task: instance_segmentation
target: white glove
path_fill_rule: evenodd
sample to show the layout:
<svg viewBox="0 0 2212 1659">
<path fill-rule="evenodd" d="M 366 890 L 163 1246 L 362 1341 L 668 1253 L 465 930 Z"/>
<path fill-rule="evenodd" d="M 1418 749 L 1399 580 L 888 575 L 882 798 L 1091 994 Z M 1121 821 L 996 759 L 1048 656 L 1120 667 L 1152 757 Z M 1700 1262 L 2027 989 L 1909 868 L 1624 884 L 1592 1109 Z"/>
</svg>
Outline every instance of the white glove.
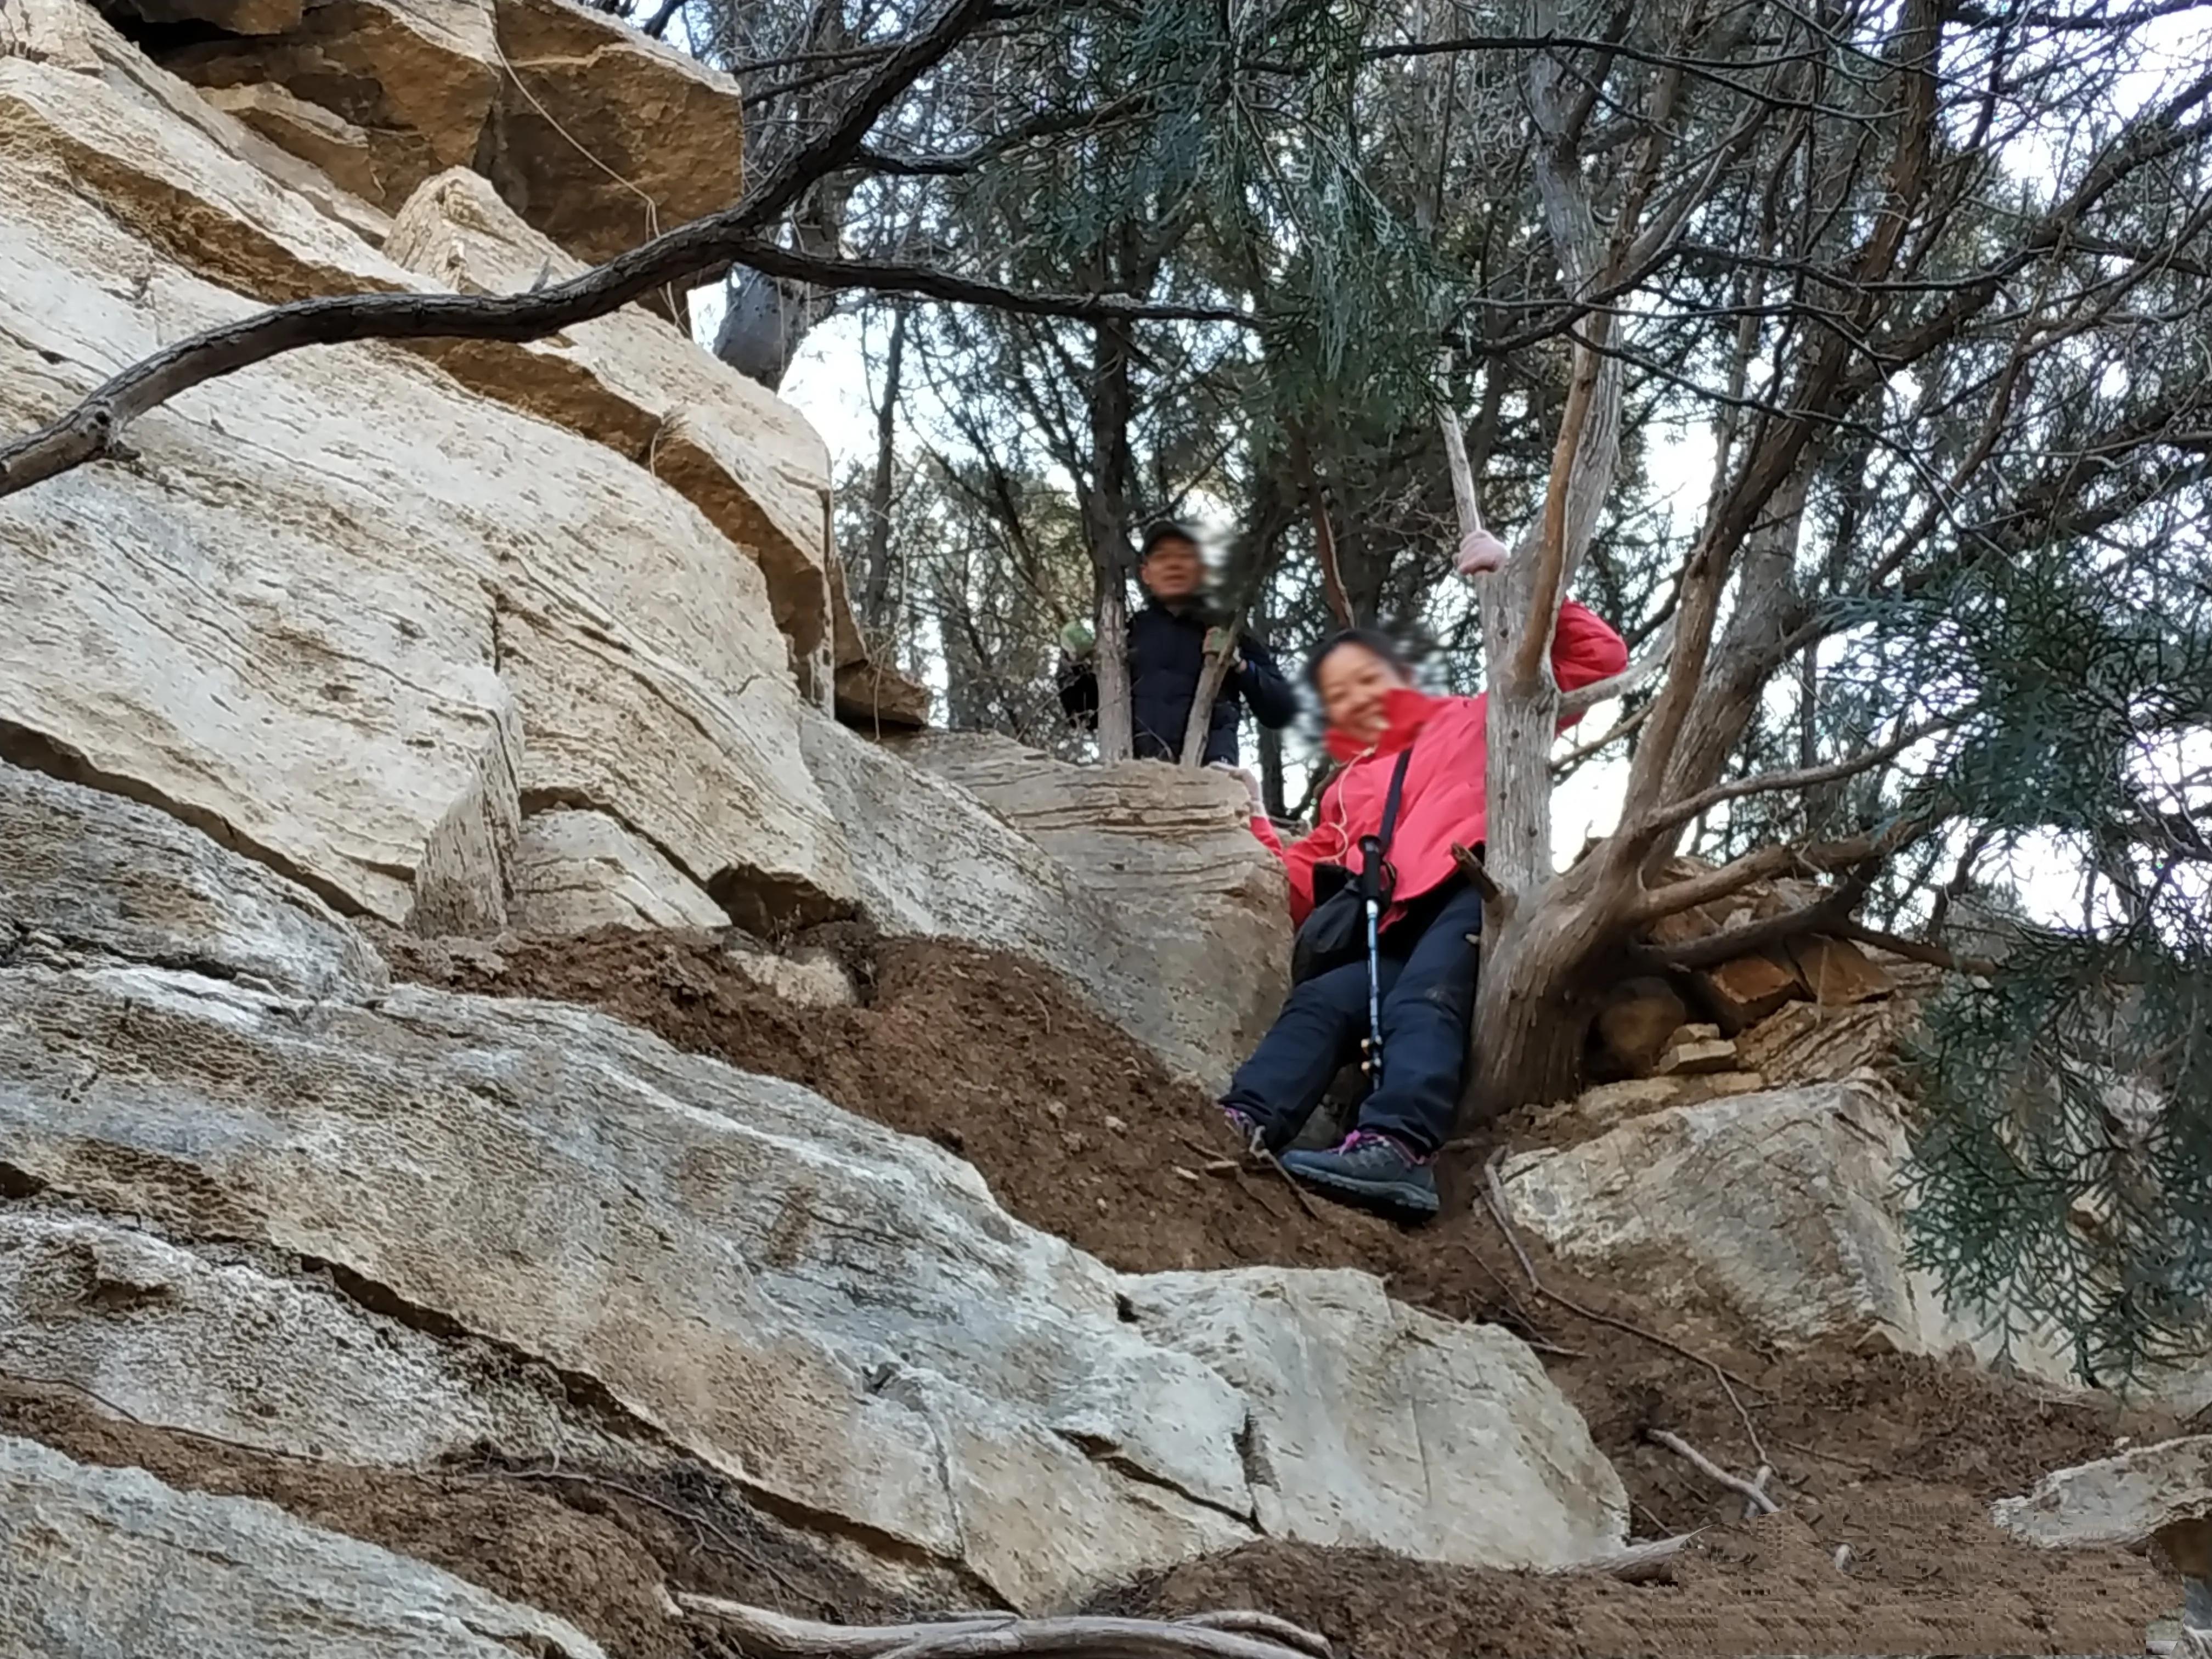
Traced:
<svg viewBox="0 0 2212 1659">
<path fill-rule="evenodd" d="M 1508 553 L 1506 546 L 1486 529 L 1477 529 L 1468 532 L 1460 544 L 1455 561 L 1455 568 L 1460 576 L 1470 578 L 1496 572 L 1506 562 Z"/>
</svg>

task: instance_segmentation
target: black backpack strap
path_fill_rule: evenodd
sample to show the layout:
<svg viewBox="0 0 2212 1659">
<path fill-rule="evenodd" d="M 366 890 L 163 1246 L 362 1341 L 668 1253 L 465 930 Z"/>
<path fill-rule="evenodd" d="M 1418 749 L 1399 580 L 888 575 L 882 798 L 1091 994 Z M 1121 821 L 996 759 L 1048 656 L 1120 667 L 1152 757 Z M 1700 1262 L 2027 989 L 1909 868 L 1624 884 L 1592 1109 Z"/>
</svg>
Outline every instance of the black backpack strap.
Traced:
<svg viewBox="0 0 2212 1659">
<path fill-rule="evenodd" d="M 1387 856 L 1394 838 L 1401 805 L 1403 785 L 1410 763 L 1412 746 L 1410 743 L 1401 752 L 1394 769 L 1388 792 L 1379 837 L 1382 851 Z"/>
</svg>

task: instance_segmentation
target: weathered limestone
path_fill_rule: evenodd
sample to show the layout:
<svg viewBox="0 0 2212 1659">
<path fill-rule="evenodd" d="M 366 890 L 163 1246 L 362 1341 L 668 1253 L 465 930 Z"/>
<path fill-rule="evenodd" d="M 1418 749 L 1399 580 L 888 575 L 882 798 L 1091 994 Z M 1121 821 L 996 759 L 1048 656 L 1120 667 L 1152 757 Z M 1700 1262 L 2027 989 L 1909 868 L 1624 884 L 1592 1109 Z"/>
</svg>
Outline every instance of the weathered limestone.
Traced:
<svg viewBox="0 0 2212 1659">
<path fill-rule="evenodd" d="M 88 953 L 243 980 L 301 999 L 366 998 L 381 992 L 389 981 L 384 963 L 360 936 L 303 889 L 246 860 L 227 854 L 209 838 L 161 811 L 0 763 L 0 962 L 42 954 L 52 966 L 69 965 Z"/>
<path fill-rule="evenodd" d="M 1607 1133 L 1565 1151 L 1534 1152 L 1509 1161 L 1502 1173 L 1515 1220 L 1566 1260 L 1662 1308 L 1738 1323 L 1763 1342 L 1784 1350 L 1827 1340 L 1939 1355 L 1962 1346 L 1986 1362 L 2006 1346 L 1990 1322 L 1944 1303 L 1932 1280 L 1907 1268 L 1899 1176 L 1908 1150 L 1899 1101 L 1887 1088 L 1865 1073 L 1839 1082 L 1748 1093 L 1631 1116 Z M 2063 1347 L 2049 1334 L 2017 1334 L 2005 1352 L 2011 1364 L 2053 1382 L 2072 1379 Z"/>
<path fill-rule="evenodd" d="M 2149 1541 L 2168 1527 L 2212 1520 L 2212 1436 L 2192 1436 L 2130 1449 L 2114 1456 L 2047 1474 L 2027 1496 L 1999 1500 L 1991 1510 L 1995 1523 L 2046 1547 L 2136 1547 Z"/>
<path fill-rule="evenodd" d="M 49 41 L 65 21 L 96 69 L 27 56 L 0 56 L 0 161 L 11 181 L 22 173 L 67 182 L 97 201 L 149 251 L 109 271 L 146 268 L 155 249 L 210 281 L 275 304 L 325 293 L 399 289 L 429 285 L 381 258 L 359 236 L 239 153 L 253 135 L 148 63 L 85 6 L 61 13 L 58 0 L 38 0 L 46 11 L 30 13 L 27 0 L 5 0 L 9 13 L 43 28 Z M 28 215 L 10 234 L 44 236 L 46 228 Z M 179 106 L 194 106 L 195 121 L 181 119 Z"/>
<path fill-rule="evenodd" d="M 366 130 L 273 82 L 256 82 L 236 86 L 208 88 L 204 94 L 208 103 L 295 156 L 318 167 L 339 186 L 365 199 L 380 194 L 374 175 L 370 136 Z"/>
<path fill-rule="evenodd" d="M 0 719 L 67 775 L 102 778 L 223 835 L 339 906 L 427 929 L 488 933 L 501 927 L 520 815 L 541 804 L 610 811 L 704 890 L 725 882 L 811 894 L 832 910 L 852 896 L 837 838 L 799 763 L 785 663 L 758 569 L 682 500 L 605 447 L 487 404 L 399 350 L 362 346 L 289 356 L 199 390 L 134 429 L 145 465 L 84 469 L 0 505 L 0 532 L 11 544 L 0 583 L 15 623 L 0 646 Z M 191 328 L 243 313 L 248 304 L 177 270 L 161 251 L 82 205 L 87 154 L 128 155 L 130 179 L 152 179 L 181 155 L 216 180 L 175 185 L 205 203 L 209 246 L 258 208 L 221 194 L 246 171 L 192 138 L 99 104 L 100 83 L 21 60 L 0 61 L 0 155 L 12 187 L 0 211 L 0 277 L 15 303 L 0 326 L 0 422 L 17 430 L 49 417 L 116 365 Z M 240 236 L 232 264 L 304 270 L 300 246 L 343 247 L 343 233 L 295 201 L 288 245 Z M 77 118 L 88 106 L 116 117 L 112 136 L 64 153 L 54 134 L 104 131 Z M 5 118 L 68 96 L 51 122 Z"/>
<path fill-rule="evenodd" d="M 1112 965 L 1132 981 L 1152 987 L 1152 1018 L 1164 1018 L 1188 1050 L 1216 1057 L 1215 1082 L 1265 1034 L 1286 993 L 1290 935 L 1286 891 L 1279 863 L 1249 831 L 1249 810 L 1241 785 L 1215 772 L 1139 761 L 1112 767 L 1076 767 L 987 733 L 944 733 L 918 737 L 896 744 L 900 756 L 970 792 L 998 818 L 1053 854 L 1115 919 L 1126 954 Z"/>
<path fill-rule="evenodd" d="M 2152 1546 L 2182 1577 L 2185 1592 L 2182 1624 L 2197 1635 L 2197 1651 L 2212 1637 L 2212 1436 L 2192 1436 L 2129 1449 L 2120 1455 L 2046 1474 L 2027 1497 L 1999 1500 L 1991 1515 L 1995 1523 L 2047 1548 Z"/>
<path fill-rule="evenodd" d="M 492 8 L 499 49 L 507 70 L 483 164 L 502 196 L 532 224 L 587 262 L 602 262 L 659 234 L 735 204 L 744 185 L 739 88 L 734 81 L 613 17 L 569 0 L 496 0 Z"/>
<path fill-rule="evenodd" d="M 7 1594 L 0 1594 L 0 1651 L 64 1659 L 107 1659 L 155 1650 L 216 1659 L 292 1659 L 306 1652 L 336 1659 L 383 1659 L 399 1653 L 424 1659 L 508 1659 L 520 1651 L 555 1659 L 603 1659 L 601 1648 L 561 1619 L 504 1601 L 440 1569 L 302 1523 L 260 1501 L 177 1492 L 140 1469 L 90 1468 L 26 1440 L 0 1437 L 0 1560 L 6 1561 Z"/>
<path fill-rule="evenodd" d="M 802 687 L 826 702 L 832 629 L 829 538 L 830 456 L 822 441 L 790 406 L 634 306 L 520 348 L 499 342 L 446 342 L 432 353 L 450 373 L 485 395 L 569 428 L 637 460 L 698 507 L 712 524 L 758 562 Z M 471 293 L 510 293 L 578 275 L 585 267 L 521 221 L 478 173 L 455 168 L 427 181 L 399 210 L 386 253 L 445 288 Z"/>
<path fill-rule="evenodd" d="M 573 934 L 603 927 L 720 929 L 728 926 L 727 915 L 654 848 L 604 812 L 556 809 L 538 812 L 523 822 L 517 850 L 510 921 L 517 933 Z"/>
<path fill-rule="evenodd" d="M 298 1455 L 397 1465 L 465 1445 L 656 1470 L 688 1460 L 793 1516 L 972 1573 L 1015 1607 L 1058 1607 L 1101 1583 L 1271 1531 L 1478 1559 L 1561 1565 L 1617 1543 L 1619 1516 L 1586 1432 L 1516 1340 L 1397 1310 L 1362 1275 L 1280 1273 L 1132 1280 L 1004 1215 L 972 1168 L 933 1146 L 847 1115 L 807 1091 L 678 1053 L 635 1028 L 566 1006 L 489 1000 L 407 988 L 308 1002 L 182 967 L 112 963 L 106 941 L 138 942 L 97 913 L 50 957 L 0 966 L 0 1164 L 40 1209 L 0 1216 L 0 1368 L 82 1382 L 147 1420 Z M 178 960 L 221 963 L 267 937 L 264 872 L 209 848 L 190 902 L 160 918 Z M 109 842 L 104 824 L 149 816 L 102 794 L 39 780 L 18 791 L 84 831 L 35 843 L 37 865 Z M 1513 1491 L 1526 1525 L 1493 1536 L 1463 1515 L 1477 1492 Z M 32 894 L 79 891 L 104 869 L 100 855 L 15 884 Z"/>
<path fill-rule="evenodd" d="M 556 0 L 321 0 L 286 28 L 192 45 L 170 55 L 167 66 L 213 92 L 273 84 L 364 139 L 349 151 L 343 181 L 373 204 L 393 213 L 422 182 L 453 167 L 477 167 L 527 221 L 585 261 L 594 264 L 737 199 L 743 181 L 739 97 L 735 83 L 605 14 Z M 264 134 L 325 165 L 329 137 L 319 119 L 269 121 Z M 233 5 L 242 0 L 194 0 L 195 4 Z"/>
<path fill-rule="evenodd" d="M 1328 1547 L 1383 1547 L 1443 1561 L 1531 1567 L 1601 1558 L 1626 1539 L 1627 1498 L 1615 1472 L 1589 1443 L 1585 1424 L 1556 1394 L 1528 1348 L 1497 1328 L 1460 1325 L 1392 1303 L 1366 1273 L 1257 1268 L 1237 1272 L 1162 1274 L 1127 1282 L 1139 1331 L 1204 1359 L 1258 1402 L 1248 1455 L 1261 1525 L 1271 1534 Z"/>
</svg>

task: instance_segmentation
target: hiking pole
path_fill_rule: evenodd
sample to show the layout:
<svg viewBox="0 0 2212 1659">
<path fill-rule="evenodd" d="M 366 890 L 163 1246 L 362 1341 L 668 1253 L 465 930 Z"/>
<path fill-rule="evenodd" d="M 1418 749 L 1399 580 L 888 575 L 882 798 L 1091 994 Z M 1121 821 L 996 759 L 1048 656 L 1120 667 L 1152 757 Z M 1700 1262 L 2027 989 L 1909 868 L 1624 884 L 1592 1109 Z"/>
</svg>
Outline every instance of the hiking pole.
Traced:
<svg viewBox="0 0 2212 1659">
<path fill-rule="evenodd" d="M 1382 860 L 1381 841 L 1370 835 L 1359 842 L 1363 864 L 1361 885 L 1364 904 L 1366 957 L 1368 980 L 1369 1035 L 1364 1044 L 1370 1093 L 1382 1085 L 1383 1057 L 1380 986 L 1379 928 Z"/>
</svg>

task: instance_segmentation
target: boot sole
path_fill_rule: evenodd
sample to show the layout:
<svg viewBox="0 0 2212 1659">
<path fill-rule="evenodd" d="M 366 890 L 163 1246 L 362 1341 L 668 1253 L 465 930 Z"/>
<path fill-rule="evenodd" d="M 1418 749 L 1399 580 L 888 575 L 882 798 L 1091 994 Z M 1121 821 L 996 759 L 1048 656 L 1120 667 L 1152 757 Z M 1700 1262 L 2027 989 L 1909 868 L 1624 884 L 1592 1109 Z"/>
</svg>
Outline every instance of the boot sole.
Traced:
<svg viewBox="0 0 2212 1659">
<path fill-rule="evenodd" d="M 1284 1161 L 1285 1170 L 1297 1179 L 1330 1196 L 1349 1198 L 1363 1206 L 1382 1209 L 1399 1218 L 1419 1220 L 1434 1219 L 1440 1212 L 1440 1203 L 1435 1192 L 1400 1183 L 1380 1183 L 1351 1179 Z"/>
</svg>

